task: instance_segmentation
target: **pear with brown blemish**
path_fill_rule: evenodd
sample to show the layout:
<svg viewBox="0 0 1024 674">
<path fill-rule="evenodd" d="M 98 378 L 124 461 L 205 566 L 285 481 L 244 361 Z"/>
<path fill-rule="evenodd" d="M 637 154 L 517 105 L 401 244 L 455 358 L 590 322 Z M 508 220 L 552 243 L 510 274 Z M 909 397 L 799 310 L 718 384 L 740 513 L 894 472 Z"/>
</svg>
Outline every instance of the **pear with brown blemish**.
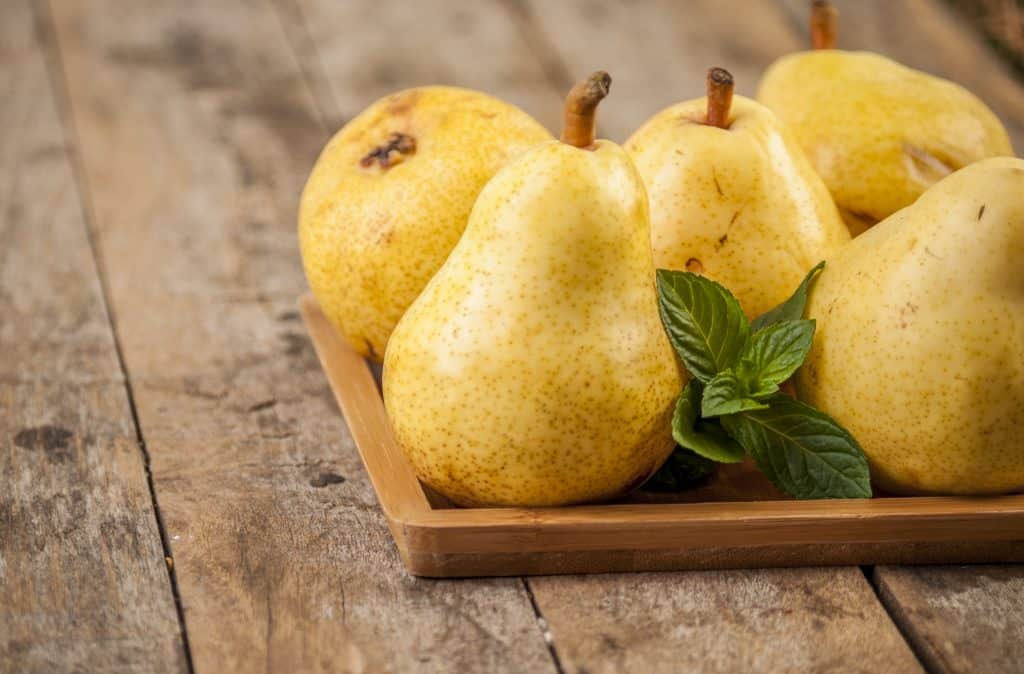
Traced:
<svg viewBox="0 0 1024 674">
<path fill-rule="evenodd" d="M 815 284 L 809 303 L 809 317 L 817 320 L 817 331 L 810 355 L 796 377 L 800 398 L 836 418 L 858 440 L 870 462 L 873 482 L 886 491 L 911 494 L 992 494 L 1024 490 L 1024 159 L 994 158 L 977 162 L 938 182 L 909 207 L 894 214 L 856 239 L 827 265 Z"/>
<path fill-rule="evenodd" d="M 645 181 L 650 198 L 653 251 L 656 267 L 699 272 L 723 284 L 735 294 L 747 314 L 753 318 L 783 302 L 813 266 L 834 254 L 851 239 L 820 177 L 815 173 L 788 129 L 769 110 L 749 99 L 733 95 L 733 76 L 719 67 L 708 72 L 708 97 L 674 105 L 652 117 L 625 144 Z"/>
<path fill-rule="evenodd" d="M 643 483 L 672 452 L 671 415 L 684 380 L 659 318 L 646 193 L 640 176 L 627 154 L 612 142 L 594 139 L 594 113 L 611 82 L 606 73 L 598 73 L 574 88 L 567 98 L 562 140 L 541 144 L 512 162 L 485 187 L 475 205 L 465 233 L 445 263 L 398 324 L 387 347 L 383 373 L 383 397 L 398 442 L 422 480 L 458 504 L 480 506 L 550 506 L 609 499 Z"/>
<path fill-rule="evenodd" d="M 481 93 L 452 87 L 424 87 L 400 92 L 379 100 L 343 127 L 328 143 L 312 171 L 302 195 L 299 217 L 300 248 L 308 281 L 324 313 L 349 344 L 362 354 L 380 361 L 393 326 L 444 261 L 465 228 L 472 205 L 483 186 L 511 158 L 552 136 L 538 123 L 520 109 Z"/>
<path fill-rule="evenodd" d="M 854 236 L 903 207 L 909 205 L 930 186 L 956 169 L 987 157 L 1014 155 L 1008 134 L 994 113 L 979 99 L 959 85 L 904 66 L 875 53 L 835 50 L 838 23 L 836 10 L 829 2 L 817 1 L 811 7 L 811 34 L 814 50 L 791 54 L 777 61 L 763 75 L 757 98 L 788 124 L 828 188 Z"/>
</svg>

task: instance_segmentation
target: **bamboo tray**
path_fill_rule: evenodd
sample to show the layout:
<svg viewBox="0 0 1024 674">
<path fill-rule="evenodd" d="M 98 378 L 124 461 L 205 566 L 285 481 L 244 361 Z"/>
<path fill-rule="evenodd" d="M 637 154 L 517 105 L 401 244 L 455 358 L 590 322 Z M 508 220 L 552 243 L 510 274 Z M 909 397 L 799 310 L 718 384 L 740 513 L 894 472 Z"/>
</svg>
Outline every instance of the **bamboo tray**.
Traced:
<svg viewBox="0 0 1024 674">
<path fill-rule="evenodd" d="M 722 467 L 707 484 L 676 496 L 638 492 L 617 503 L 559 508 L 457 508 L 421 484 L 396 444 L 371 367 L 337 335 L 310 295 L 300 299 L 300 310 L 322 365 L 373 484 L 407 571 L 417 576 L 454 577 L 787 566 L 999 562 L 1024 561 L 1024 495 L 978 498 L 942 497 L 878 497 L 868 500 L 798 501 L 784 498 L 748 463 Z"/>
</svg>

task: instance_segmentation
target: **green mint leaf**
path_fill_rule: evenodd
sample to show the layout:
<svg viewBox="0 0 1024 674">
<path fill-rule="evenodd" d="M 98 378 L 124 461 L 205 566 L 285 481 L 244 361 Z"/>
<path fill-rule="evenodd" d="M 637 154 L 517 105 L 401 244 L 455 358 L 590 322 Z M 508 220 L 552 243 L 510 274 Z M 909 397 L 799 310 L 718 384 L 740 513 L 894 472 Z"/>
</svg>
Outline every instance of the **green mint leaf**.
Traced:
<svg viewBox="0 0 1024 674">
<path fill-rule="evenodd" d="M 683 447 L 677 447 L 658 471 L 641 488 L 646 491 L 665 492 L 679 492 L 704 481 L 714 472 L 714 463 L 707 459 Z"/>
<path fill-rule="evenodd" d="M 815 320 L 786 320 L 769 326 L 755 333 L 742 353 L 735 369 L 737 375 L 745 387 L 744 392 L 754 398 L 763 398 L 777 391 L 778 385 L 790 378 L 806 359 L 812 344 L 815 330 Z"/>
<path fill-rule="evenodd" d="M 753 457 L 760 470 L 780 489 L 800 499 L 833 498 L 867 498 L 871 496 L 870 478 L 867 459 L 854 438 L 828 415 L 780 393 L 771 399 L 768 409 L 742 412 L 722 418 L 723 426 Z"/>
<path fill-rule="evenodd" d="M 735 463 L 743 460 L 745 452 L 741 446 L 727 434 L 716 422 L 698 421 L 702 386 L 698 380 L 691 380 L 684 389 L 677 403 L 672 423 L 673 436 L 679 445 L 713 461 L 725 463 Z"/>
<path fill-rule="evenodd" d="M 705 387 L 701 407 L 701 416 L 706 417 L 712 417 L 731 414 L 746 410 L 765 409 L 767 405 L 756 400 L 749 393 L 745 383 L 731 370 L 727 370 L 715 376 Z"/>
<path fill-rule="evenodd" d="M 657 274 L 660 312 L 668 337 L 688 370 L 701 382 L 708 382 L 717 374 L 733 365 L 749 339 L 750 326 L 737 301 L 728 290 L 713 281 L 688 272 L 664 270 L 658 269 Z"/>
<path fill-rule="evenodd" d="M 755 332 L 776 323 L 788 320 L 797 320 L 803 318 L 810 289 L 816 277 L 825 267 L 824 260 L 810 270 L 792 296 L 783 303 L 754 320 L 751 327 Z"/>
<path fill-rule="evenodd" d="M 741 357 L 733 369 L 737 377 L 743 384 L 747 396 L 756 400 L 761 401 L 779 392 L 779 388 L 778 384 L 772 384 L 768 382 L 759 382 L 758 369 L 752 360 Z"/>
</svg>

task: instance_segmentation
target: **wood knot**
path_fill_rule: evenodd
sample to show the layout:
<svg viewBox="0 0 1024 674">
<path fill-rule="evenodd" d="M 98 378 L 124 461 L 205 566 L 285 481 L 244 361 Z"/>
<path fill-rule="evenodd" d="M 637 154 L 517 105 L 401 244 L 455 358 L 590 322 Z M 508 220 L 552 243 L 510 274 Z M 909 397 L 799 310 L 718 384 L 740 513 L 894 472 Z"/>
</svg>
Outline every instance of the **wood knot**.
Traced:
<svg viewBox="0 0 1024 674">
<path fill-rule="evenodd" d="M 16 434 L 13 439 L 16 446 L 30 450 L 42 450 L 54 461 L 63 462 L 71 458 L 70 441 L 74 433 L 60 426 L 44 425 L 42 426 L 23 429 Z"/>
<path fill-rule="evenodd" d="M 407 155 L 415 154 L 416 148 L 416 141 L 414 137 L 398 132 L 390 134 L 387 143 L 374 148 L 360 160 L 360 165 L 367 169 L 377 161 L 382 169 L 386 169 L 403 161 Z"/>
<path fill-rule="evenodd" d="M 323 488 L 331 485 L 346 483 L 346 478 L 339 474 L 329 471 L 323 471 L 317 476 L 310 479 L 309 484 L 315 488 Z"/>
</svg>

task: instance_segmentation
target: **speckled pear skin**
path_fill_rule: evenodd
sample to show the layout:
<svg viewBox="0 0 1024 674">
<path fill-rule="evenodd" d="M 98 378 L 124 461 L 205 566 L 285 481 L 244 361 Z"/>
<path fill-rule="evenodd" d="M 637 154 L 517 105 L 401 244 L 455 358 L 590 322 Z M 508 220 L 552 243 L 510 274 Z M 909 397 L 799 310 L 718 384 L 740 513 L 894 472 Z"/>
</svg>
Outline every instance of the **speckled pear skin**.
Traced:
<svg viewBox="0 0 1024 674">
<path fill-rule="evenodd" d="M 699 272 L 731 289 L 750 318 L 758 316 L 786 300 L 813 266 L 831 256 L 851 239 L 822 180 L 816 174 L 789 131 L 768 109 L 747 98 L 734 96 L 728 130 L 705 124 L 707 98 L 677 104 L 658 113 L 635 132 L 625 145 L 645 181 L 649 195 L 655 266 L 662 268 Z"/>
<path fill-rule="evenodd" d="M 826 184 L 854 236 L 912 202 L 928 188 L 950 172 L 984 158 L 1014 154 L 1008 134 L 994 113 L 980 100 L 960 85 L 909 68 L 875 53 L 836 50 L 819 50 L 791 54 L 774 63 L 762 77 L 757 97 L 791 128 Z"/>
<path fill-rule="evenodd" d="M 937 183 L 914 204 L 873 227 L 828 263 L 812 292 L 808 314 L 817 320 L 817 333 L 810 356 L 797 375 L 800 398 L 832 415 L 854 435 L 868 456 L 874 483 L 886 491 L 910 494 L 992 494 L 1024 490 L 1024 184 L 1024 159 L 997 158 L 980 161 Z"/>
<path fill-rule="evenodd" d="M 393 326 L 442 264 L 460 237 L 476 197 L 489 179 L 511 158 L 552 137 L 541 125 L 520 109 L 479 92 L 449 87 L 425 87 L 399 92 L 379 100 L 343 127 L 328 143 L 312 171 L 302 195 L 299 216 L 300 247 L 307 278 L 323 312 L 348 343 L 360 353 L 380 361 Z M 415 152 L 398 158 L 402 162 L 383 169 L 378 162 L 363 167 L 359 161 L 376 147 L 387 143 L 392 133 L 402 133 L 415 139 Z"/>
<path fill-rule="evenodd" d="M 672 450 L 671 415 L 684 381 L 659 318 L 646 195 L 640 176 L 624 150 L 609 141 L 598 141 L 593 151 L 553 141 L 532 149 L 498 174 L 480 194 L 465 233 L 447 261 L 396 327 L 386 352 L 383 375 L 383 398 L 398 441 L 422 480 L 458 504 L 472 506 L 552 506 L 609 499 L 639 485 L 660 466 Z"/>
</svg>

